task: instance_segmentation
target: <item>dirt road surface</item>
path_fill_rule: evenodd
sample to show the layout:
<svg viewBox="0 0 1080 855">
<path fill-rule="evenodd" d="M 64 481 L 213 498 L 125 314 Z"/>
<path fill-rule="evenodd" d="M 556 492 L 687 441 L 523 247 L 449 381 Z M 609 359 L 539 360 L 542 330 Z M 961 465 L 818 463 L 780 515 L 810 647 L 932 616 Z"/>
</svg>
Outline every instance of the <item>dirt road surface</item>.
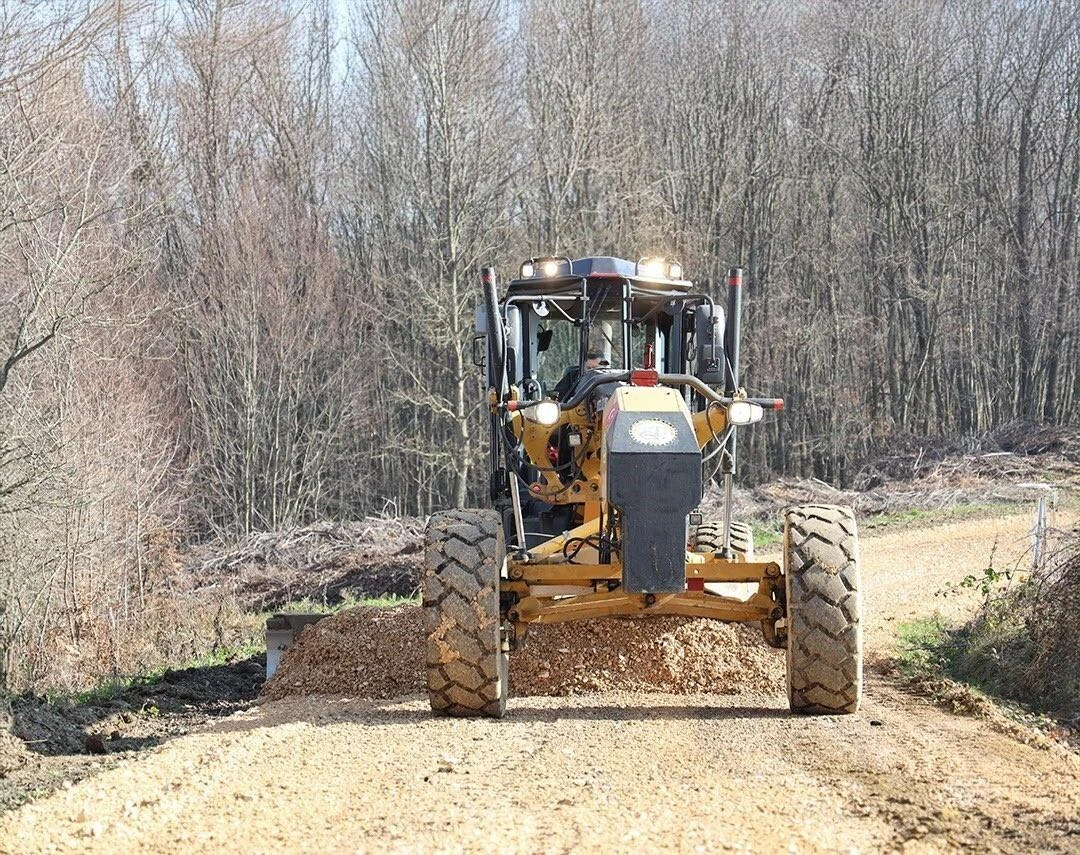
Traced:
<svg viewBox="0 0 1080 855">
<path fill-rule="evenodd" d="M 898 622 L 939 609 L 960 613 L 972 607 L 971 598 L 935 598 L 935 592 L 986 566 L 996 542 L 996 566 L 1025 549 L 1029 517 L 1012 517 L 863 536 L 868 676 L 863 712 L 851 717 L 792 718 L 783 696 L 754 694 L 679 696 L 646 693 L 512 698 L 506 721 L 432 719 L 422 698 L 377 701 L 321 696 L 270 701 L 7 815 L 0 821 L 0 852 L 599 852 L 666 851 L 841 852 L 1080 851 L 1080 764 L 1061 749 L 1029 746 L 980 720 L 950 714 L 901 689 L 885 668 Z"/>
</svg>

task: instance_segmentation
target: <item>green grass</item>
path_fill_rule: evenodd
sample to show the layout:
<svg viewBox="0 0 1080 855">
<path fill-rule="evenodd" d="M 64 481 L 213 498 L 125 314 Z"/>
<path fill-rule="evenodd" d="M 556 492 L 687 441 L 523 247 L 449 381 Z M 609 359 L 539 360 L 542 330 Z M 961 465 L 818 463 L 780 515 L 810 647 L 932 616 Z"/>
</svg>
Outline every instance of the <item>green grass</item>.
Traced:
<svg viewBox="0 0 1080 855">
<path fill-rule="evenodd" d="M 50 693 L 45 696 L 49 705 L 66 706 L 70 705 L 81 706 L 109 701 L 128 691 L 151 687 L 160 681 L 168 669 L 164 667 L 157 667 L 137 675 L 110 675 L 89 689 L 71 693 L 66 692 Z"/>
<path fill-rule="evenodd" d="M 358 598 L 345 594 L 339 603 L 329 604 L 308 598 L 292 601 L 270 612 L 263 613 L 263 617 L 267 617 L 271 614 L 288 614 L 321 613 L 334 614 L 343 610 L 359 606 L 379 608 L 390 608 L 406 604 L 420 605 L 420 597 L 401 597 L 393 595 L 378 597 L 370 597 Z"/>
<path fill-rule="evenodd" d="M 218 646 L 204 656 L 189 660 L 171 670 L 183 670 L 221 666 L 237 660 L 244 660 L 265 652 L 265 641 L 263 637 L 258 638 L 249 638 L 235 645 L 227 646 Z"/>
<path fill-rule="evenodd" d="M 1036 632 L 1023 601 L 1032 594 L 1024 582 L 1019 588 L 988 600 L 977 615 L 961 627 L 950 625 L 939 615 L 915 619 L 899 625 L 895 662 L 901 674 L 921 691 L 959 712 L 970 712 L 990 703 L 1006 712 L 1010 717 L 1057 716 L 1067 720 L 1075 716 L 1076 702 L 1080 688 L 1076 657 L 1067 652 L 1047 663 L 1039 655 L 1046 643 Z"/>
<path fill-rule="evenodd" d="M 171 671 L 218 667 L 237 660 L 244 660 L 263 653 L 266 649 L 263 638 L 249 638 L 238 644 L 219 646 L 202 656 L 186 660 L 174 665 L 153 667 L 134 675 L 110 675 L 91 688 L 77 692 L 61 692 L 45 694 L 47 702 L 53 705 L 74 705 L 79 706 L 106 702 L 122 695 L 129 691 L 151 688 Z"/>
<path fill-rule="evenodd" d="M 954 644 L 950 630 L 944 618 L 936 614 L 929 617 L 919 618 L 899 625 L 896 658 L 897 664 L 904 676 L 915 679 L 931 676 L 940 676 L 948 671 L 952 658 L 955 654 Z"/>
<path fill-rule="evenodd" d="M 939 614 L 903 623 L 898 628 L 898 641 L 895 661 L 900 672 L 916 691 L 927 696 L 940 706 L 962 715 L 989 716 L 998 706 L 999 700 L 991 697 L 979 683 L 957 673 L 957 664 L 964 654 L 963 630 L 951 628 Z"/>
<path fill-rule="evenodd" d="M 870 515 L 856 514 L 860 531 L 865 533 L 883 529 L 903 527 L 924 527 L 958 521 L 1029 512 L 1029 503 L 980 503 L 960 505 L 941 509 L 913 509 Z M 775 519 L 757 520 L 750 523 L 753 533 L 755 550 L 766 550 L 779 548 L 783 537 L 783 524 L 779 513 Z"/>
<path fill-rule="evenodd" d="M 265 640 L 262 633 L 266 618 L 275 613 L 336 613 L 345 609 L 360 606 L 379 608 L 390 608 L 405 604 L 420 604 L 419 597 L 410 598 L 393 596 L 367 598 L 345 597 L 342 601 L 331 606 L 307 598 L 291 602 L 279 609 L 260 614 L 246 614 L 243 623 L 248 637 L 234 645 L 219 645 L 204 655 L 177 663 L 153 667 L 133 675 L 110 675 L 88 689 L 76 692 L 59 692 L 46 694 L 47 702 L 54 705 L 72 705 L 79 706 L 108 702 L 130 691 L 150 688 L 158 683 L 170 671 L 218 667 L 234 661 L 247 659 L 265 652 Z"/>
<path fill-rule="evenodd" d="M 752 528 L 755 551 L 776 547 L 781 543 L 783 532 L 782 522 L 777 520 L 770 522 L 756 522 L 750 524 Z"/>
</svg>

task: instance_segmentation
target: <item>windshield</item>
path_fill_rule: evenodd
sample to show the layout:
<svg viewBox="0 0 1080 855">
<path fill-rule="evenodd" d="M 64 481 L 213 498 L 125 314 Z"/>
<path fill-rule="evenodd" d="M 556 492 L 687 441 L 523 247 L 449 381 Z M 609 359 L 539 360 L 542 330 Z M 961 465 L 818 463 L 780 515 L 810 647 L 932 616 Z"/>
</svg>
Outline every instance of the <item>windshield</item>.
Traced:
<svg viewBox="0 0 1080 855">
<path fill-rule="evenodd" d="M 517 355 L 515 376 L 529 396 L 550 394 L 562 383 L 561 395 L 575 383 L 580 370 L 600 369 L 626 370 L 644 367 L 646 343 L 653 345 L 653 365 L 663 372 L 669 362 L 680 364 L 681 346 L 670 335 L 675 316 L 681 313 L 682 303 L 676 305 L 669 297 L 635 293 L 629 304 L 621 286 L 605 283 L 598 287 L 591 287 L 584 301 L 580 289 L 559 293 L 514 295 L 511 302 L 520 313 L 522 353 Z M 628 333 L 631 340 L 623 341 Z"/>
<path fill-rule="evenodd" d="M 542 340 L 547 339 L 547 348 L 539 351 L 537 355 L 536 376 L 544 389 L 551 390 L 569 369 L 578 369 L 582 362 L 580 351 L 581 338 L 580 327 L 565 319 L 554 320 L 549 317 L 540 327 Z M 616 321 L 597 321 L 589 326 L 588 348 L 584 361 L 587 367 L 623 369 L 630 367 L 641 367 L 647 334 L 645 326 L 637 326 L 632 329 L 631 340 L 631 366 L 623 366 L 623 350 L 624 326 Z"/>
</svg>

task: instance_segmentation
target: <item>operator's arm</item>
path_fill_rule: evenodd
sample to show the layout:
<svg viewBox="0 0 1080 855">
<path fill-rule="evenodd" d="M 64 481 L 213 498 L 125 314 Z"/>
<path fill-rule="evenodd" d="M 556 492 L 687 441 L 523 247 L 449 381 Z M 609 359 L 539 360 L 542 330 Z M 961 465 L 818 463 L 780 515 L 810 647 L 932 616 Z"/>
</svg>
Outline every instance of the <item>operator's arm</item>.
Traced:
<svg viewBox="0 0 1080 855">
<path fill-rule="evenodd" d="M 580 370 L 578 366 L 571 366 L 564 374 L 552 391 L 551 395 L 558 400 L 565 401 L 570 397 L 580 375 Z"/>
</svg>

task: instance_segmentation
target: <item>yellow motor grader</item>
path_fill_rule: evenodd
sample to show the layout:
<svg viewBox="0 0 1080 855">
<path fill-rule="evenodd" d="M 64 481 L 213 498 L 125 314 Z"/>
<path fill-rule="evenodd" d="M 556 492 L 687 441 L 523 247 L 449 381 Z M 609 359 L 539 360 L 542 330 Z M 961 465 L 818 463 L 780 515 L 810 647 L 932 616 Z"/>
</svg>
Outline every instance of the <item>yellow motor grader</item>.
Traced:
<svg viewBox="0 0 1080 855">
<path fill-rule="evenodd" d="M 858 543 L 854 516 L 848 508 L 813 504 L 784 511 L 783 562 L 755 561 L 750 527 L 731 518 L 737 430 L 784 406 L 781 399 L 748 397 L 739 380 L 739 355 L 742 276 L 738 268 L 728 271 L 725 301 L 695 290 L 677 262 L 659 258 L 642 259 L 545 257 L 528 259 L 500 298 L 493 268 L 481 270 L 484 300 L 478 315 L 473 360 L 486 372 L 490 431 L 490 509 L 450 510 L 433 516 L 426 530 L 422 595 L 426 635 L 426 679 L 432 710 L 439 714 L 502 717 L 506 711 L 509 655 L 525 641 L 531 625 L 614 616 L 680 615 L 760 623 L 767 643 L 787 651 L 788 696 L 792 712 L 854 713 L 862 700 L 862 641 Z M 706 486 L 716 478 L 721 485 L 722 511 L 709 517 L 700 510 Z"/>
</svg>

